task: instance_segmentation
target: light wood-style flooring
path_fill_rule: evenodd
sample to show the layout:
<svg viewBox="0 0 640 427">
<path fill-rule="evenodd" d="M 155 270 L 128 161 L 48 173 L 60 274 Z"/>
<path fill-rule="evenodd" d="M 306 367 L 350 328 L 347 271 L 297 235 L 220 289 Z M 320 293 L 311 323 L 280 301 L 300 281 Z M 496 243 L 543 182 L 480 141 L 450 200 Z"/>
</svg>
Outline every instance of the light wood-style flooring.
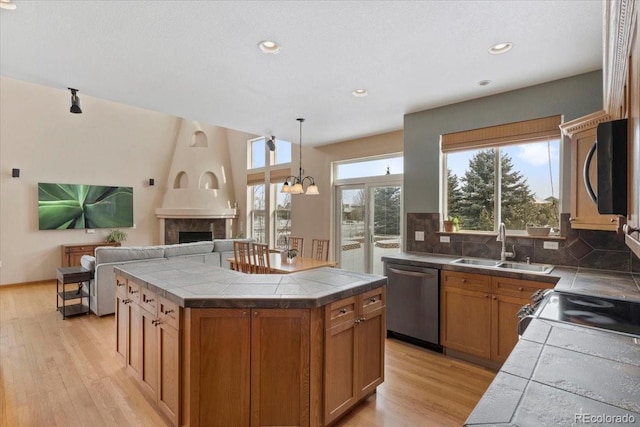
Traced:
<svg viewBox="0 0 640 427">
<path fill-rule="evenodd" d="M 35 285 L 0 287 L 0 426 L 163 426 L 168 424 L 134 380 L 127 375 L 115 352 L 115 334 L 114 317 L 81 316 L 64 320 L 56 310 L 55 282 Z M 342 427 L 456 426 L 462 424 L 495 376 L 494 372 L 389 338 L 387 342 L 385 380 L 375 393 L 337 424 Z"/>
</svg>

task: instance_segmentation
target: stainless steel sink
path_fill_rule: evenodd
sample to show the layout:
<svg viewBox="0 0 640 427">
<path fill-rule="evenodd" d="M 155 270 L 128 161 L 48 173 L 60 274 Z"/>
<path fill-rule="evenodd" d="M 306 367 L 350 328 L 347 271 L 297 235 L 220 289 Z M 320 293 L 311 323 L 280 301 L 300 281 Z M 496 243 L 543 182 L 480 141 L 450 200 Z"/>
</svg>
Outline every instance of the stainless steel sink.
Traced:
<svg viewBox="0 0 640 427">
<path fill-rule="evenodd" d="M 500 269 L 514 271 L 539 273 L 544 274 L 549 274 L 555 266 L 547 264 L 530 264 L 519 262 L 514 262 L 482 259 L 470 258 L 459 258 L 449 263 L 497 270 Z"/>
<path fill-rule="evenodd" d="M 511 270 L 518 270 L 532 272 L 537 272 L 547 274 L 552 271 L 554 267 L 553 265 L 543 264 L 531 264 L 516 262 L 502 262 L 496 265 L 499 268 Z"/>
<path fill-rule="evenodd" d="M 501 261 L 489 260 L 480 259 L 466 258 L 460 258 L 450 262 L 456 264 L 461 264 L 477 266 L 496 267 Z"/>
</svg>

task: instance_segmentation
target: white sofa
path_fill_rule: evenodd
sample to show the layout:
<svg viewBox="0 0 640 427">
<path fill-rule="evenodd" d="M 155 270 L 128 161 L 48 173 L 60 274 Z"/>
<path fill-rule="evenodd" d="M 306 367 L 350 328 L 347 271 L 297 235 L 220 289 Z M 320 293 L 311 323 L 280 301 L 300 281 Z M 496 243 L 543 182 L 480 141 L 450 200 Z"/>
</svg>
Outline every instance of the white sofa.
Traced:
<svg viewBox="0 0 640 427">
<path fill-rule="evenodd" d="M 95 251 L 95 257 L 83 257 L 83 267 L 94 270 L 94 277 L 90 283 L 91 311 L 100 316 L 115 313 L 115 276 L 114 267 L 131 263 L 160 263 L 172 258 L 185 258 L 197 262 L 230 268 L 227 259 L 233 257 L 233 245 L 234 239 L 217 239 L 212 241 L 197 242 L 171 245 L 162 245 L 138 247 L 98 247 Z"/>
</svg>

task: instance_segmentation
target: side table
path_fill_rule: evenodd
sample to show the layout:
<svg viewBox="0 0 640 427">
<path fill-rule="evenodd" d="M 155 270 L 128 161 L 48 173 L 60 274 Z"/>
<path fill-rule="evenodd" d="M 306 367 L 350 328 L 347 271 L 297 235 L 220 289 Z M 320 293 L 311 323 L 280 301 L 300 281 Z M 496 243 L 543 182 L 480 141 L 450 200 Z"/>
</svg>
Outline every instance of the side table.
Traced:
<svg viewBox="0 0 640 427">
<path fill-rule="evenodd" d="M 91 271 L 81 267 L 62 267 L 57 269 L 57 285 L 56 290 L 57 294 L 56 303 L 58 311 L 62 313 L 63 319 L 70 316 L 90 313 L 90 289 L 89 282 L 91 279 Z M 86 297 L 86 305 L 82 302 Z"/>
</svg>

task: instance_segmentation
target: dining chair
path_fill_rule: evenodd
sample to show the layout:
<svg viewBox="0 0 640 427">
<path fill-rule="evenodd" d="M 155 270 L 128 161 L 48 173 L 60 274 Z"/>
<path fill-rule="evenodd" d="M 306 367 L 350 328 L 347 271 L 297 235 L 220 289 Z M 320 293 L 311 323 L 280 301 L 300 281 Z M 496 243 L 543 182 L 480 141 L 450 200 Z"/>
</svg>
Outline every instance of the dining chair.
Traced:
<svg viewBox="0 0 640 427">
<path fill-rule="evenodd" d="M 301 257 L 303 257 L 304 239 L 305 238 L 299 237 L 289 237 L 289 245 L 288 249 L 295 249 L 297 250 L 297 254 Z"/>
<path fill-rule="evenodd" d="M 234 246 L 235 270 L 245 273 L 253 273 L 253 266 L 251 262 L 250 243 L 241 241 L 234 241 Z"/>
<path fill-rule="evenodd" d="M 253 251 L 253 265 L 254 273 L 261 274 L 269 274 L 271 271 L 269 256 L 270 250 L 267 244 L 253 243 L 252 247 Z"/>
<path fill-rule="evenodd" d="M 329 252 L 329 240 L 321 239 L 312 239 L 312 249 L 311 258 L 318 260 L 327 261 Z"/>
</svg>

